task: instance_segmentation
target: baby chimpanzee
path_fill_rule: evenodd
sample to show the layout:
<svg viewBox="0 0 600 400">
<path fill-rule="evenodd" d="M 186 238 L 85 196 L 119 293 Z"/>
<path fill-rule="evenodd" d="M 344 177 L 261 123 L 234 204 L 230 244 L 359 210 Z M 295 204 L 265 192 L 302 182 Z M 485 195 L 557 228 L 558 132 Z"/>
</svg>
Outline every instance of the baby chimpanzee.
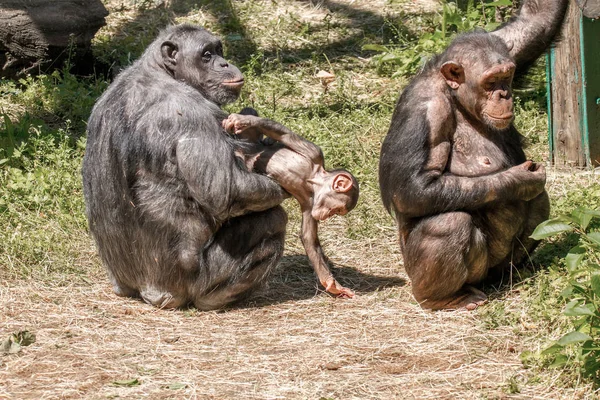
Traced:
<svg viewBox="0 0 600 400">
<path fill-rule="evenodd" d="M 249 170 L 265 174 L 274 179 L 299 202 L 302 213 L 302 227 L 301 238 L 309 259 L 321 283 L 329 293 L 337 296 L 350 298 L 354 296 L 353 291 L 340 285 L 332 276 L 318 238 L 318 221 L 322 221 L 334 215 L 344 215 L 353 209 L 358 201 L 359 191 L 358 183 L 352 174 L 342 169 L 325 171 L 323 155 L 319 147 L 296 134 L 277 122 L 256 116 L 253 109 L 245 109 L 239 114 L 231 114 L 223 123 L 224 128 L 252 145 L 244 149 L 242 156 Z M 263 134 L 276 141 L 271 143 L 262 140 Z"/>
</svg>

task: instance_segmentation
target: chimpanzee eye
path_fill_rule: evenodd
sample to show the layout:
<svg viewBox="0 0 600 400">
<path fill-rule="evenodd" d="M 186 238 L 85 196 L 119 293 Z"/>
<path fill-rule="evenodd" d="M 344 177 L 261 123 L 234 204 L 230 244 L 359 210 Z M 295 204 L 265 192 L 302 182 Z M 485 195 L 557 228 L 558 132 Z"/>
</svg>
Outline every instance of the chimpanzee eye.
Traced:
<svg viewBox="0 0 600 400">
<path fill-rule="evenodd" d="M 490 91 L 494 90 L 496 86 L 496 82 L 494 81 L 486 81 L 484 85 L 485 90 Z"/>
<path fill-rule="evenodd" d="M 209 51 L 205 51 L 202 56 L 203 61 L 207 62 L 211 60 L 212 56 L 212 53 Z"/>
</svg>

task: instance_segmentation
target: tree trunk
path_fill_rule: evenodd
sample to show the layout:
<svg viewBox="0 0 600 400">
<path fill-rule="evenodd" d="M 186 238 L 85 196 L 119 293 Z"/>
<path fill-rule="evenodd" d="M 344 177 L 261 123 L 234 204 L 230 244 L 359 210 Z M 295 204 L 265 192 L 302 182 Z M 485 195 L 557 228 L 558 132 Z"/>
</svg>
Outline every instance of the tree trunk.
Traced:
<svg viewBox="0 0 600 400">
<path fill-rule="evenodd" d="M 105 17 L 109 14 L 100 0 L 0 0 L 0 76 L 7 77 L 15 77 L 30 72 L 36 72 L 41 69 L 60 66 L 62 61 L 69 58 L 73 61 L 89 50 L 91 40 L 99 28 L 105 25 Z"/>
</svg>

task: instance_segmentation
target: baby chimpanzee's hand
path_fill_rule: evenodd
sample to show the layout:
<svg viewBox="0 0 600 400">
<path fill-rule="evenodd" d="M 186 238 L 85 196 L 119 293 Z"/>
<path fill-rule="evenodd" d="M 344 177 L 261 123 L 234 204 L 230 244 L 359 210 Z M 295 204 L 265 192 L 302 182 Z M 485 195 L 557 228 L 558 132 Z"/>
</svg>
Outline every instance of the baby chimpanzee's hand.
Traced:
<svg viewBox="0 0 600 400">
<path fill-rule="evenodd" d="M 252 126 L 253 121 L 259 118 L 251 115 L 230 114 L 227 119 L 223 120 L 222 125 L 225 130 L 230 133 L 237 134 L 241 134 L 245 130 Z"/>
</svg>

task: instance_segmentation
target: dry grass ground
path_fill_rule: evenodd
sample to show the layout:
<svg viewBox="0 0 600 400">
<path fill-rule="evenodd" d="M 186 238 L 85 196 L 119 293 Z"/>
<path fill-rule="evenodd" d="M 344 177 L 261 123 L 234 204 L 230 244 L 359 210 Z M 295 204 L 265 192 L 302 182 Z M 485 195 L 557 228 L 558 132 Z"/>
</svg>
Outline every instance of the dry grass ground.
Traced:
<svg viewBox="0 0 600 400">
<path fill-rule="evenodd" d="M 245 305 L 221 312 L 199 312 L 193 309 L 170 311 L 156 309 L 135 300 L 125 300 L 114 295 L 97 261 L 91 244 L 81 260 L 90 274 L 67 285 L 54 286 L 46 282 L 20 280 L 3 282 L 0 292 L 0 338 L 24 328 L 38 335 L 36 343 L 23 349 L 21 353 L 0 359 L 0 398 L 15 399 L 111 398 L 270 399 L 573 399 L 592 398 L 590 388 L 564 389 L 547 379 L 560 379 L 560 374 L 536 378 L 536 372 L 523 367 L 518 354 L 539 346 L 535 324 L 530 322 L 518 289 L 496 293 L 494 302 L 504 302 L 506 308 L 522 309 L 517 326 L 502 326 L 491 329 L 483 324 L 479 312 L 425 312 L 415 302 L 402 269 L 394 232 L 385 232 L 371 243 L 334 240 L 330 237 L 344 232 L 334 224 L 323 229 L 328 231 L 327 251 L 336 266 L 335 273 L 342 282 L 357 291 L 358 297 L 351 300 L 334 299 L 319 290 L 305 257 L 289 249 L 275 277 Z M 563 176 L 551 176 L 550 189 L 559 192 L 565 188 Z M 115 382 L 135 380 L 136 384 L 120 386 Z M 297 240 L 291 236 L 292 247 Z"/>
<path fill-rule="evenodd" d="M 84 228 L 70 234 L 79 254 L 72 260 L 74 272 L 55 280 L 17 277 L 14 273 L 0 274 L 0 340 L 24 329 L 36 334 L 38 340 L 18 353 L 0 358 L 0 399 L 101 399 L 105 398 L 206 399 L 594 399 L 591 386 L 574 383 L 566 390 L 560 370 L 544 373 L 524 367 L 519 355 L 526 350 L 536 350 L 547 343 L 541 343 L 539 327 L 530 315 L 519 285 L 491 292 L 492 302 L 478 311 L 430 312 L 421 309 L 411 295 L 410 284 L 404 272 L 394 226 L 379 202 L 375 174 L 378 149 L 391 115 L 386 110 L 383 122 L 367 118 L 358 124 L 348 121 L 348 133 L 355 135 L 365 157 L 364 171 L 359 171 L 364 195 L 358 209 L 346 218 L 335 218 L 322 225 L 322 241 L 340 282 L 358 292 L 353 300 L 334 299 L 320 290 L 298 239 L 299 220 L 294 204 L 286 203 L 291 213 L 286 253 L 278 270 L 267 286 L 241 306 L 220 312 L 199 312 L 195 310 L 159 310 L 133 299 L 115 297 Z M 309 61 L 298 52 L 322 40 L 321 45 L 365 34 L 363 25 L 372 23 L 375 28 L 388 16 L 402 12 L 421 13 L 435 9 L 436 5 L 428 0 L 416 0 L 406 3 L 382 1 L 247 1 L 223 2 L 237 11 L 254 46 L 265 54 L 283 49 L 298 59 L 294 67 L 309 71 L 298 76 L 295 89 L 277 99 L 288 111 L 271 110 L 272 115 L 288 117 L 284 123 L 298 124 L 296 108 L 307 102 L 327 101 L 312 74 L 327 65 L 326 60 Z M 125 41 L 133 30 L 153 29 L 165 21 L 193 21 L 214 28 L 229 21 L 208 3 L 171 2 L 173 13 L 160 12 L 165 5 L 143 2 L 151 9 L 137 25 L 129 24 L 139 17 L 137 9 L 119 1 L 106 1 L 112 13 L 105 31 Z M 364 60 L 340 57 L 329 62 L 339 78 L 336 84 L 351 82 L 352 93 L 340 92 L 359 101 L 393 101 L 399 88 L 397 81 L 377 76 Z M 549 171 L 548 189 L 555 200 L 576 188 L 598 185 L 597 175 Z M 267 101 L 257 93 L 284 93 L 284 86 L 269 87 L 256 77 L 242 99 L 263 106 Z M 518 317 L 513 324 L 491 324 L 485 308 L 500 303 Z M 312 32 L 304 37 L 288 26 L 311 22 Z M 336 156 L 335 143 L 320 142 L 327 155 Z M 10 272 L 14 259 L 5 254 L 3 269 Z M 328 33 L 320 29 L 328 22 L 338 24 Z M 347 122 L 323 120 L 322 127 Z M 238 29 L 225 29 L 224 36 Z"/>
</svg>

